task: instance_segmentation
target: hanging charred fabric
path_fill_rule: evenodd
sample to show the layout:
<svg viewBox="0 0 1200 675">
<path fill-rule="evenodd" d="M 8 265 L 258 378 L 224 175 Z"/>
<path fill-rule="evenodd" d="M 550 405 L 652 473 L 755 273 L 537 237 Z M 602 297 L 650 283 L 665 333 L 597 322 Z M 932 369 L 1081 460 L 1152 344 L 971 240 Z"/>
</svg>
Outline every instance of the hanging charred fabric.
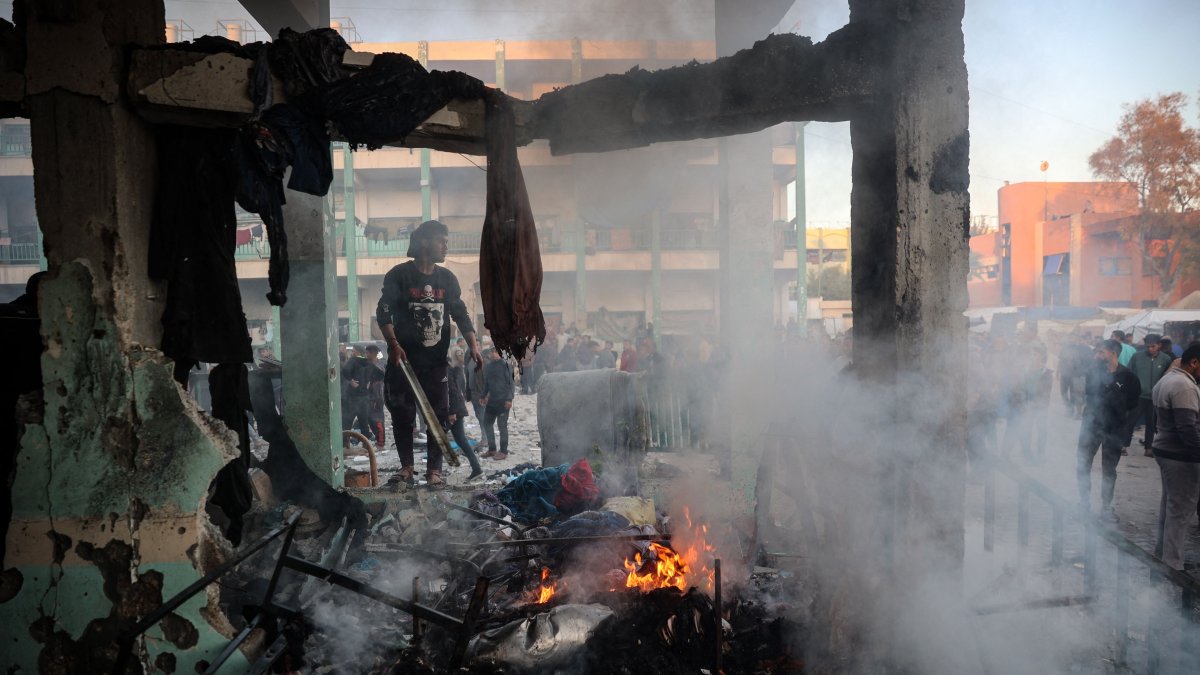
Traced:
<svg viewBox="0 0 1200 675">
<path fill-rule="evenodd" d="M 523 176 L 518 162 L 513 110 L 507 97 L 495 91 L 487 91 L 484 97 L 486 106 L 487 184 L 487 207 L 481 239 L 480 263 L 480 281 L 486 326 L 497 348 L 522 360 L 529 348 L 537 349 L 546 337 L 545 321 L 540 306 L 542 278 L 541 257 L 535 224 Z"/>
</svg>

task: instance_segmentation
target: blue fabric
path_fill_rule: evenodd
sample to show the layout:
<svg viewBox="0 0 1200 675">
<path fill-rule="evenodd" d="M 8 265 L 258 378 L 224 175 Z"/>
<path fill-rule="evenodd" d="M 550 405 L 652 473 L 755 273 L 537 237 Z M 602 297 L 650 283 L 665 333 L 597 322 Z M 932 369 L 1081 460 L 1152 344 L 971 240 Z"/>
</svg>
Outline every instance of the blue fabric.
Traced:
<svg viewBox="0 0 1200 675">
<path fill-rule="evenodd" d="M 606 511 L 585 511 L 554 525 L 549 528 L 550 536 L 554 538 L 593 536 L 606 536 L 618 533 L 631 526 L 631 522 L 627 518 L 618 513 Z"/>
<path fill-rule="evenodd" d="M 499 500 L 512 511 L 514 518 L 520 522 L 531 523 L 556 516 L 559 512 L 553 504 L 555 497 L 561 488 L 561 479 L 569 467 L 568 463 L 561 466 L 527 471 L 510 482 L 496 494 Z"/>
</svg>

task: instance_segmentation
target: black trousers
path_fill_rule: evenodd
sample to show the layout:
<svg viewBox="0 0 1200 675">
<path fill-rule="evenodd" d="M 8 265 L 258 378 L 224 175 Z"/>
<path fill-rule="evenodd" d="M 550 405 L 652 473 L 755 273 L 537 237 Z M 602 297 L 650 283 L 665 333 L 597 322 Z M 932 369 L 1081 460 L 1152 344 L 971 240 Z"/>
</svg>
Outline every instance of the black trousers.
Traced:
<svg viewBox="0 0 1200 675">
<path fill-rule="evenodd" d="M 508 423 L 510 412 L 504 405 L 504 401 L 497 404 L 490 404 L 485 408 L 483 424 L 485 433 L 489 443 L 490 450 L 506 454 L 508 447 Z M 498 422 L 500 437 L 498 447 L 496 443 L 494 424 Z"/>
<path fill-rule="evenodd" d="M 418 407 L 415 396 L 409 387 L 406 378 L 400 369 L 389 364 L 385 376 L 385 402 L 391 414 L 396 447 L 402 467 L 414 467 L 413 430 Z M 449 429 L 449 400 L 448 365 L 444 362 L 430 366 L 413 367 L 418 381 L 443 429 Z M 441 471 L 443 459 L 441 449 L 431 442 L 427 445 L 427 471 Z"/>
<path fill-rule="evenodd" d="M 1077 482 L 1081 504 L 1090 509 L 1091 477 L 1091 469 L 1097 450 L 1101 450 L 1102 486 L 1102 508 L 1108 509 L 1112 503 L 1115 487 L 1116 471 L 1124 444 L 1121 433 L 1109 433 L 1102 428 L 1094 425 L 1085 420 L 1081 426 L 1077 449 Z"/>
<path fill-rule="evenodd" d="M 377 436 L 375 427 L 371 422 L 371 402 L 368 396 L 348 396 L 342 399 L 342 426 L 343 430 L 355 429 L 378 444 L 382 441 Z"/>
<path fill-rule="evenodd" d="M 1142 398 L 1140 401 L 1140 408 L 1145 430 L 1142 444 L 1145 449 L 1150 449 L 1156 433 L 1156 409 L 1151 398 Z"/>
</svg>

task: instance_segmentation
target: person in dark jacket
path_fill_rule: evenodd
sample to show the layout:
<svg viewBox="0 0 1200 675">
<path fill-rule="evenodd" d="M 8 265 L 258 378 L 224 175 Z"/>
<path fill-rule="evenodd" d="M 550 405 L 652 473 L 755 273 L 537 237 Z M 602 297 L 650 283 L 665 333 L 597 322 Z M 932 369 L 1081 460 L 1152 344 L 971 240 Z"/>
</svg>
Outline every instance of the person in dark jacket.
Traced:
<svg viewBox="0 0 1200 675">
<path fill-rule="evenodd" d="M 468 413 L 463 391 L 465 384 L 465 370 L 462 352 L 451 355 L 448 376 L 450 414 L 449 418 L 451 434 L 460 451 L 467 459 L 472 471 L 466 480 L 471 480 L 481 477 L 483 473 L 477 456 L 465 431 L 465 419 Z"/>
<path fill-rule="evenodd" d="M 1093 354 L 1095 363 L 1087 374 L 1085 389 L 1085 404 L 1077 447 L 1077 478 L 1081 507 L 1090 511 L 1091 470 L 1097 450 L 1101 450 L 1102 482 L 1101 504 L 1103 517 L 1111 521 L 1117 520 L 1112 508 L 1117 466 L 1123 449 L 1128 445 L 1132 431 L 1128 420 L 1137 410 L 1141 392 L 1137 375 L 1117 362 L 1121 352 L 1121 344 L 1114 340 L 1105 340 L 1096 345 Z"/>
<path fill-rule="evenodd" d="M 489 442 L 489 451 L 482 456 L 502 461 L 507 458 L 508 440 L 508 421 L 514 395 L 514 383 L 513 374 L 509 364 L 502 359 L 498 351 L 493 349 L 488 351 L 487 357 L 488 362 L 484 369 L 479 400 L 484 407 L 484 430 Z M 499 422 L 500 438 L 497 446 L 494 425 Z"/>
<path fill-rule="evenodd" d="M 1174 358 L 1161 350 L 1161 336 L 1154 334 L 1146 335 L 1144 350 L 1139 351 L 1130 359 L 1129 368 L 1138 376 L 1141 388 L 1140 409 L 1140 416 L 1144 424 L 1144 436 L 1142 444 L 1145 456 L 1153 456 L 1151 451 L 1152 443 L 1156 430 L 1156 419 L 1155 408 L 1151 396 L 1154 387 L 1170 368 Z"/>
<path fill-rule="evenodd" d="M 1155 554 L 1174 570 L 1184 569 L 1184 549 L 1187 539 L 1187 528 L 1200 495 L 1200 392 L 1196 377 L 1200 376 L 1200 343 L 1193 343 L 1183 353 L 1179 365 L 1170 369 L 1158 382 L 1152 392 L 1152 399 L 1158 414 L 1158 432 L 1153 441 L 1153 453 L 1159 466 L 1162 485 L 1158 526 L 1158 536 Z"/>
<path fill-rule="evenodd" d="M 372 421 L 372 387 L 378 382 L 382 382 L 384 375 L 359 347 L 355 347 L 352 354 L 342 366 L 341 373 L 345 391 L 342 397 L 342 429 L 347 430 L 356 429 L 382 448 L 382 438 Z"/>
</svg>

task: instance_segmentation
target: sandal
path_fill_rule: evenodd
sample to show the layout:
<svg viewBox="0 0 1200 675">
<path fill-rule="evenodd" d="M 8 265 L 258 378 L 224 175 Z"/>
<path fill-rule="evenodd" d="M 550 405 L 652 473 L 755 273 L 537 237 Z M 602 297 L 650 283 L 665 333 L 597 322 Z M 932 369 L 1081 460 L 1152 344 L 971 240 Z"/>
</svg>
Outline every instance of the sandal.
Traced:
<svg viewBox="0 0 1200 675">
<path fill-rule="evenodd" d="M 427 486 L 432 489 L 436 489 L 446 487 L 446 484 L 439 471 L 434 471 L 432 470 L 427 473 L 426 482 Z"/>
<path fill-rule="evenodd" d="M 508 455 L 507 453 L 495 453 L 491 455 L 491 459 L 498 461 L 502 461 L 507 459 Z"/>
<path fill-rule="evenodd" d="M 396 486 L 403 484 L 411 487 L 415 485 L 414 470 L 412 466 L 403 467 L 389 478 L 387 485 L 392 486 Z"/>
</svg>

